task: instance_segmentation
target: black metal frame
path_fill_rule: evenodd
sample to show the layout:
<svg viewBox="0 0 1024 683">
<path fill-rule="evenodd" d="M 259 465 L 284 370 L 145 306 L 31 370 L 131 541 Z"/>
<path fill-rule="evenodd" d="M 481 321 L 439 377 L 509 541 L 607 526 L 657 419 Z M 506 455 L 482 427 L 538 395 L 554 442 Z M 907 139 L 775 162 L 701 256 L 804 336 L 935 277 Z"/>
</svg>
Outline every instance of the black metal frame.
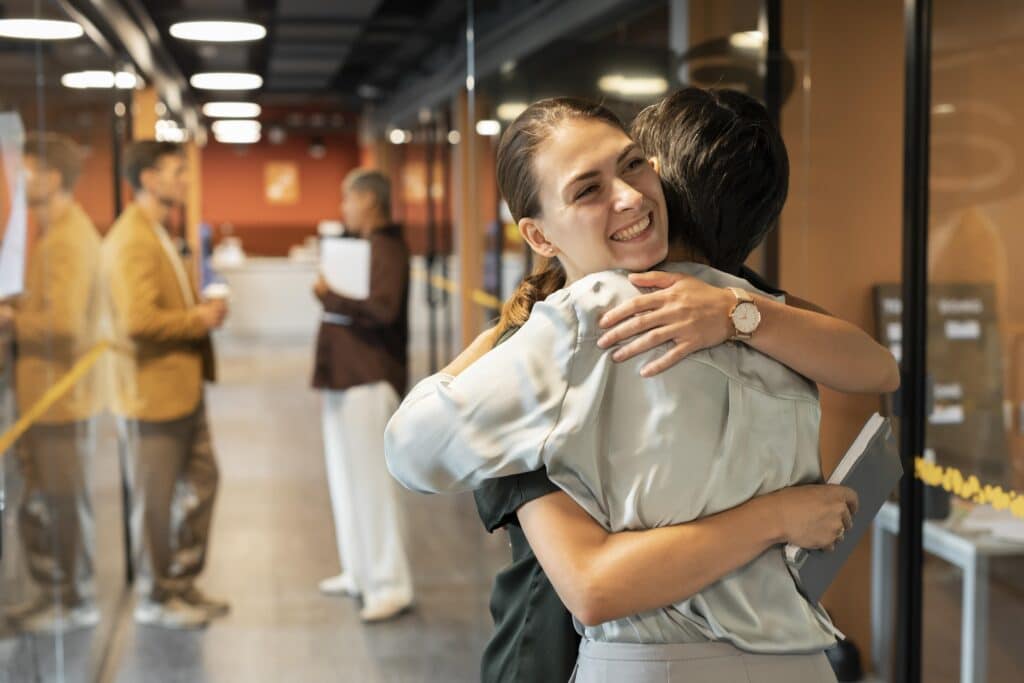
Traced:
<svg viewBox="0 0 1024 683">
<path fill-rule="evenodd" d="M 928 237 L 931 51 L 932 0 L 904 0 L 905 58 L 904 189 L 903 224 L 903 347 L 899 404 L 900 426 L 899 441 L 905 474 L 900 486 L 900 520 L 898 578 L 897 646 L 895 679 L 901 683 L 920 683 L 922 674 L 921 663 L 923 603 L 922 575 L 923 565 L 923 484 L 915 478 L 915 461 L 924 451 L 927 402 L 926 378 L 927 366 L 927 241 Z"/>
<path fill-rule="evenodd" d="M 766 108 L 772 121 L 778 128 L 781 124 L 782 94 L 782 66 L 784 58 L 782 42 L 782 13 L 781 0 L 763 0 L 760 8 L 759 25 L 766 38 L 766 48 L 764 70 L 764 99 Z M 779 231 L 777 221 L 775 227 L 769 231 L 764 240 L 764 270 L 762 274 L 769 283 L 778 287 L 780 274 Z"/>
</svg>

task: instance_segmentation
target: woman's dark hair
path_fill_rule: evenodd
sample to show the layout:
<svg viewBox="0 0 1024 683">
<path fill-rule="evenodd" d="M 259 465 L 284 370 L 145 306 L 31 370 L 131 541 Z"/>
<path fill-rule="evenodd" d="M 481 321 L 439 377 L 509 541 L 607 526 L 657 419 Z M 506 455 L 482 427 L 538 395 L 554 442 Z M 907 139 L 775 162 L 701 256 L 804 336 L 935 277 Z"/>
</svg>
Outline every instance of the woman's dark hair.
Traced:
<svg viewBox="0 0 1024 683">
<path fill-rule="evenodd" d="M 533 104 L 520 114 L 504 133 L 497 151 L 497 179 L 500 190 L 515 221 L 540 216 L 540 188 L 535 165 L 537 150 L 561 124 L 571 120 L 590 120 L 603 122 L 626 134 L 625 126 L 611 111 L 601 105 L 576 98 L 560 97 L 541 100 Z M 537 261 L 533 273 L 526 277 L 503 307 L 496 337 L 500 338 L 509 328 L 521 326 L 529 316 L 533 305 L 564 286 L 566 279 L 565 272 L 557 259 L 541 259 Z"/>
<path fill-rule="evenodd" d="M 130 144 L 126 150 L 123 158 L 124 176 L 128 181 L 134 191 L 142 190 L 141 181 L 141 173 L 146 170 L 156 168 L 161 158 L 165 156 L 184 156 L 184 150 L 182 146 L 176 143 L 151 140 L 140 140 Z"/>
<path fill-rule="evenodd" d="M 787 196 L 789 171 L 788 155 L 780 134 L 763 105 L 750 96 L 734 90 L 707 90 L 691 87 L 677 91 L 640 112 L 632 126 L 632 135 L 646 154 L 657 158 L 668 211 L 671 239 L 695 250 L 715 268 L 735 273 L 750 253 L 774 226 Z"/>
</svg>

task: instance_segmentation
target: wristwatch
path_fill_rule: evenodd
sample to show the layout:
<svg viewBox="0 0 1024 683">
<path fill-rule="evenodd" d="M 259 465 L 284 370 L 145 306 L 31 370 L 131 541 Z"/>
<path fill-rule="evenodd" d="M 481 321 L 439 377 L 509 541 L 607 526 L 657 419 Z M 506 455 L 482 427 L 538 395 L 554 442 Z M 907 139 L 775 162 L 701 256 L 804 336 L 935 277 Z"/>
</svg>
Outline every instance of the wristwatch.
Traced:
<svg viewBox="0 0 1024 683">
<path fill-rule="evenodd" d="M 735 333 L 729 340 L 745 341 L 751 339 L 754 333 L 758 328 L 761 321 L 761 314 L 752 296 L 746 290 L 735 287 L 727 288 L 735 295 L 737 302 L 729 315 L 734 327 Z"/>
</svg>

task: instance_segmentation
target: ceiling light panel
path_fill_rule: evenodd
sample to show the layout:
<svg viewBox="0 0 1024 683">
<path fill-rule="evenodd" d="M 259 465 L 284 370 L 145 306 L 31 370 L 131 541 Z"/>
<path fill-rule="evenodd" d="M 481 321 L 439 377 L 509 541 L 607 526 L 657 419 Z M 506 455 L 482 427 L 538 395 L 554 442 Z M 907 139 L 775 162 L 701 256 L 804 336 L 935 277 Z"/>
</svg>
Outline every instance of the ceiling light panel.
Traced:
<svg viewBox="0 0 1024 683">
<path fill-rule="evenodd" d="M 242 72 L 206 72 L 193 75 L 190 80 L 192 87 L 202 90 L 252 90 L 260 88 L 264 82 L 258 74 Z"/>
<path fill-rule="evenodd" d="M 81 37 L 85 32 L 80 25 L 71 21 L 36 19 L 13 19 L 0 19 L 0 37 L 33 40 L 68 40 Z"/>
<path fill-rule="evenodd" d="M 183 40 L 202 42 L 248 42 L 263 39 L 266 35 L 266 30 L 262 25 L 250 22 L 232 21 L 188 21 L 173 24 L 170 28 L 170 33 L 173 37 Z"/>
<path fill-rule="evenodd" d="M 205 116 L 212 118 L 257 118 L 261 113 L 261 108 L 259 104 L 250 102 L 210 102 L 203 105 L 202 112 Z"/>
</svg>

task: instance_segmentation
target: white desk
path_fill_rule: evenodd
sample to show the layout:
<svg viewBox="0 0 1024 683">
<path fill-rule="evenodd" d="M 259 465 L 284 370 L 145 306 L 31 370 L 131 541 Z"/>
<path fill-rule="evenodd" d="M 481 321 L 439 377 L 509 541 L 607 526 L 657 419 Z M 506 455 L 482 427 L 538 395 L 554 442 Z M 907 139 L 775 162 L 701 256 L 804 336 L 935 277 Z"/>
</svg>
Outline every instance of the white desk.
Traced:
<svg viewBox="0 0 1024 683">
<path fill-rule="evenodd" d="M 1024 545 L 997 540 L 986 534 L 957 532 L 949 523 L 926 520 L 923 526 L 923 545 L 925 551 L 959 567 L 963 571 L 961 641 L 961 683 L 985 683 L 987 671 L 988 581 L 989 557 L 1024 554 Z M 875 519 L 873 528 L 872 593 L 872 649 L 876 675 L 886 681 L 891 674 L 890 641 L 894 633 L 893 602 L 895 593 L 893 563 L 899 527 L 900 510 L 896 503 L 886 502 Z"/>
<path fill-rule="evenodd" d="M 292 261 L 284 258 L 248 258 L 243 266 L 216 269 L 230 287 L 232 294 L 229 313 L 222 331 L 226 335 L 244 338 L 271 337 L 314 338 L 319 324 L 322 308 L 311 291 L 319 270 L 315 262 Z"/>
</svg>

